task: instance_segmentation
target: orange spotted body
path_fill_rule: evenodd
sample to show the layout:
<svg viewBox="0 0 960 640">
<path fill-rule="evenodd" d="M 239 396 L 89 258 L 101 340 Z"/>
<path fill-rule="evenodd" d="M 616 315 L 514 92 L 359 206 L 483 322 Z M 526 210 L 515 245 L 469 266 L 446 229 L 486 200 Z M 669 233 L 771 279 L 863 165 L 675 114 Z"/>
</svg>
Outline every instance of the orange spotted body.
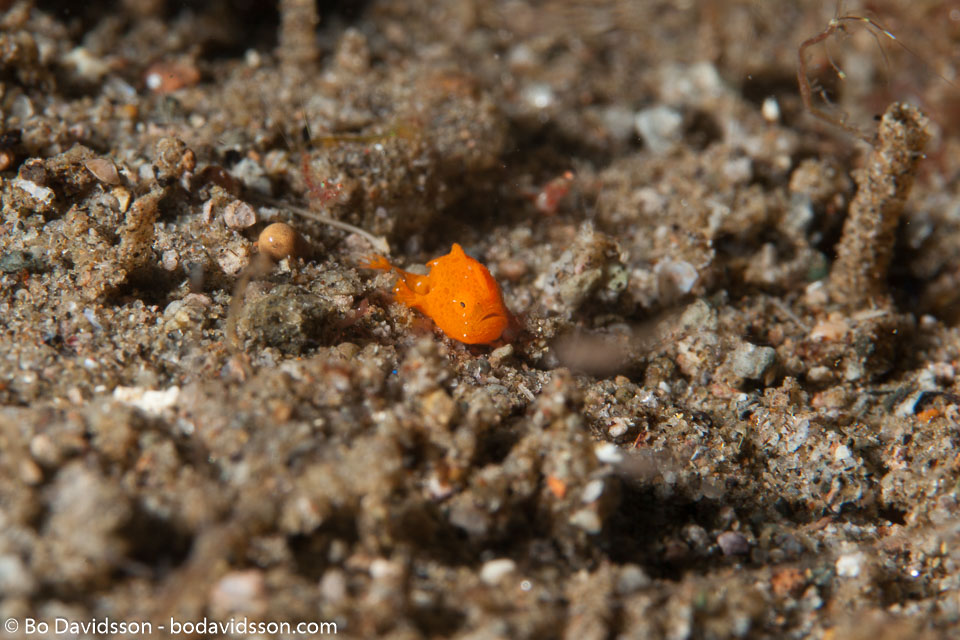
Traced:
<svg viewBox="0 0 960 640">
<path fill-rule="evenodd" d="M 448 336 L 466 344 L 487 344 L 498 340 L 513 318 L 504 303 L 499 286 L 485 266 L 467 255 L 459 244 L 454 243 L 449 254 L 436 258 L 426 265 L 431 269 L 427 275 L 420 275 L 402 270 L 392 265 L 383 256 L 376 256 L 364 267 L 395 271 L 399 277 L 394 288 L 396 300 L 425 314 Z"/>
</svg>

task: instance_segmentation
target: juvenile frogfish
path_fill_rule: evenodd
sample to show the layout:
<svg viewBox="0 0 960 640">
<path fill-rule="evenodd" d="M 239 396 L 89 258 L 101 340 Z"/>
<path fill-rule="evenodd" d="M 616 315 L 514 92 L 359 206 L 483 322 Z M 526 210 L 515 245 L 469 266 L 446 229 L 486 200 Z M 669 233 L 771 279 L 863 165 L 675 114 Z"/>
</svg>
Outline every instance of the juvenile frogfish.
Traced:
<svg viewBox="0 0 960 640">
<path fill-rule="evenodd" d="M 449 254 L 437 258 L 426 264 L 431 269 L 427 275 L 419 275 L 399 269 L 382 256 L 376 255 L 363 267 L 397 272 L 399 277 L 393 290 L 397 301 L 426 315 L 449 337 L 467 344 L 486 344 L 498 340 L 514 319 L 505 305 L 499 286 L 485 266 L 465 253 L 459 244 L 454 243 Z"/>
</svg>

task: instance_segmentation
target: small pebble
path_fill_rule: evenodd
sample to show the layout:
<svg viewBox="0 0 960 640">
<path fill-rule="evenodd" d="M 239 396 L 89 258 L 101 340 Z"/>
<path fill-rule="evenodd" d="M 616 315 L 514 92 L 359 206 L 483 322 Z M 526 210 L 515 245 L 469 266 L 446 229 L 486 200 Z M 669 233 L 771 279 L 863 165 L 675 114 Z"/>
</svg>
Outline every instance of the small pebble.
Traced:
<svg viewBox="0 0 960 640">
<path fill-rule="evenodd" d="M 626 434 L 632 424 L 632 419 L 621 417 L 615 417 L 617 418 L 612 418 L 607 430 L 608 434 L 611 438 L 619 438 Z"/>
<path fill-rule="evenodd" d="M 169 249 L 162 254 L 161 265 L 167 271 L 175 271 L 179 263 L 179 256 L 176 250 L 172 249 Z"/>
<path fill-rule="evenodd" d="M 810 332 L 809 337 L 811 340 L 822 341 L 836 341 L 844 337 L 850 328 L 848 324 L 841 314 L 831 313 L 827 318 L 817 323 Z"/>
<path fill-rule="evenodd" d="M 794 567 L 787 567 L 776 572 L 771 578 L 770 583 L 773 593 L 779 597 L 797 596 L 806 584 L 806 579 L 802 571 Z"/>
<path fill-rule="evenodd" d="M 39 466 L 29 457 L 25 457 L 20 460 L 19 467 L 19 474 L 21 481 L 30 486 L 35 486 L 41 483 L 43 479 L 43 474 Z"/>
<path fill-rule="evenodd" d="M 266 174 L 265 169 L 255 160 L 246 156 L 231 168 L 230 174 L 244 185 L 244 187 L 260 194 L 268 197 L 272 195 L 272 185 L 270 179 Z"/>
<path fill-rule="evenodd" d="M 835 564 L 836 572 L 839 577 L 854 578 L 858 577 L 861 573 L 863 564 L 865 560 L 865 555 L 861 552 L 853 552 L 855 553 L 845 554 L 838 557 Z"/>
<path fill-rule="evenodd" d="M 134 406 L 149 415 L 158 416 L 168 409 L 177 404 L 181 389 L 177 386 L 172 386 L 164 390 L 152 390 L 139 387 L 131 387 L 117 386 L 114 390 L 112 396 L 115 401 Z"/>
<path fill-rule="evenodd" d="M 622 462 L 624 458 L 622 451 L 619 447 L 612 443 L 601 443 L 595 447 L 595 455 L 600 462 L 610 464 L 617 464 Z"/>
<path fill-rule="evenodd" d="M 74 69 L 78 76 L 82 77 L 86 81 L 94 82 L 98 81 L 110 71 L 110 66 L 104 59 L 93 54 L 84 47 L 80 46 L 75 48 L 63 56 L 63 61 Z"/>
<path fill-rule="evenodd" d="M 545 83 L 536 83 L 527 86 L 523 89 L 522 94 L 525 102 L 530 106 L 536 109 L 545 109 L 549 107 L 554 103 L 555 97 L 554 91 L 550 85 Z"/>
<path fill-rule="evenodd" d="M 653 153 L 663 153 L 669 150 L 680 140 L 682 133 L 683 116 L 677 111 L 669 107 L 661 105 L 639 111 L 635 117 L 635 128 L 638 134 L 642 137 L 645 144 Z"/>
<path fill-rule="evenodd" d="M 648 586 L 652 585 L 652 580 L 641 567 L 633 564 L 626 564 L 621 570 L 616 583 L 616 591 L 621 595 L 628 595 Z"/>
<path fill-rule="evenodd" d="M 507 344 L 499 347 L 492 352 L 489 357 L 489 364 L 493 367 L 497 367 L 501 365 L 503 361 L 512 356 L 514 352 L 513 344 Z"/>
<path fill-rule="evenodd" d="M 902 402 L 898 403 L 894 410 L 894 415 L 898 417 L 905 417 L 914 415 L 916 412 L 916 407 L 920 399 L 924 393 L 923 391 L 917 391 L 907 396 Z"/>
<path fill-rule="evenodd" d="M 444 429 L 449 425 L 456 412 L 456 403 L 444 389 L 437 389 L 424 396 L 421 400 L 422 417 L 425 424 L 433 428 Z"/>
<path fill-rule="evenodd" d="M 124 187 L 118 186 L 111 190 L 111 194 L 116 198 L 119 206 L 119 213 L 126 213 L 132 200 L 132 195 L 130 191 Z"/>
<path fill-rule="evenodd" d="M 36 587 L 34 578 L 19 556 L 11 553 L 0 555 L 0 591 L 8 601 L 17 596 L 26 596 Z"/>
<path fill-rule="evenodd" d="M 324 602 L 331 603 L 336 603 L 342 601 L 347 595 L 347 589 L 346 578 L 343 572 L 338 569 L 330 569 L 325 572 L 322 577 L 320 583 L 320 592 Z"/>
<path fill-rule="evenodd" d="M 248 204 L 239 200 L 234 200 L 227 205 L 224 210 L 224 221 L 229 228 L 236 229 L 244 229 L 254 225 L 257 220 L 256 211 Z"/>
<path fill-rule="evenodd" d="M 833 371 L 828 367 L 821 365 L 809 368 L 806 376 L 809 381 L 813 383 L 823 383 L 831 380 L 833 376 Z"/>
<path fill-rule="evenodd" d="M 755 380 L 761 380 L 776 361 L 776 351 L 770 346 L 759 346 L 744 342 L 737 347 L 733 354 L 731 364 L 733 372 L 740 377 Z"/>
<path fill-rule="evenodd" d="M 604 489 L 604 481 L 598 478 L 591 481 L 585 486 L 582 492 L 582 502 L 588 504 L 596 501 L 602 496 Z"/>
<path fill-rule="evenodd" d="M 246 250 L 225 250 L 217 259 L 218 264 L 226 275 L 236 275 L 243 269 L 247 262 L 248 256 Z"/>
<path fill-rule="evenodd" d="M 28 180 L 18 178 L 13 181 L 13 186 L 25 192 L 35 201 L 41 205 L 48 205 L 53 201 L 55 194 L 53 190 L 47 187 Z"/>
<path fill-rule="evenodd" d="M 602 529 L 602 521 L 596 511 L 597 510 L 587 507 L 579 510 L 572 514 L 569 519 L 570 524 L 575 526 L 590 534 L 598 534 Z"/>
<path fill-rule="evenodd" d="M 681 534 L 685 541 L 692 548 L 699 551 L 706 550 L 710 545 L 710 540 L 707 531 L 701 526 L 694 524 L 688 524 L 682 528 Z"/>
<path fill-rule="evenodd" d="M 761 108 L 761 112 L 765 120 L 772 123 L 775 123 L 779 121 L 781 113 L 779 104 L 776 98 L 772 96 L 768 96 L 763 102 Z"/>
<path fill-rule="evenodd" d="M 480 573 L 480 579 L 489 586 L 493 586 L 500 582 L 500 580 L 514 572 L 516 569 L 516 565 L 514 561 L 508 558 L 500 558 L 486 562 L 482 567 Z"/>
<path fill-rule="evenodd" d="M 223 576 L 213 587 L 210 597 L 210 605 L 212 610 L 217 612 L 221 615 L 232 613 L 241 613 L 253 615 L 259 615 L 264 613 L 267 605 L 265 580 L 262 572 L 256 569 L 240 571 L 233 571 Z"/>
<path fill-rule="evenodd" d="M 196 84 L 200 79 L 200 72 L 193 64 L 182 62 L 157 62 L 149 67 L 145 73 L 144 82 L 148 89 L 156 93 L 164 94 L 172 92 L 182 88 Z"/>
<path fill-rule="evenodd" d="M 717 542 L 725 556 L 740 555 L 745 555 L 749 553 L 750 547 L 749 541 L 740 533 L 732 531 L 721 533 L 717 538 Z"/>
<path fill-rule="evenodd" d="M 518 282 L 525 276 L 528 270 L 528 266 L 526 262 L 517 258 L 510 258 L 500 261 L 498 264 L 499 275 L 505 279 L 512 282 Z"/>
<path fill-rule="evenodd" d="M 689 293 L 699 279 L 699 275 L 695 267 L 686 261 L 676 261 L 667 259 L 659 262 L 654 269 L 657 279 L 661 297 L 667 300 L 673 299 Z"/>
<path fill-rule="evenodd" d="M 30 441 L 29 446 L 30 454 L 41 464 L 48 466 L 53 466 L 59 464 L 62 459 L 62 452 L 60 448 L 48 434 L 40 434 L 33 437 Z"/>
<path fill-rule="evenodd" d="M 382 558 L 375 558 L 370 564 L 369 570 L 371 577 L 375 580 L 393 580 L 401 578 L 404 572 L 403 566 L 400 563 Z"/>
<path fill-rule="evenodd" d="M 84 162 L 84 165 L 99 181 L 109 185 L 116 185 L 120 183 L 119 174 L 115 165 L 111 160 L 104 158 L 94 158 Z"/>
</svg>

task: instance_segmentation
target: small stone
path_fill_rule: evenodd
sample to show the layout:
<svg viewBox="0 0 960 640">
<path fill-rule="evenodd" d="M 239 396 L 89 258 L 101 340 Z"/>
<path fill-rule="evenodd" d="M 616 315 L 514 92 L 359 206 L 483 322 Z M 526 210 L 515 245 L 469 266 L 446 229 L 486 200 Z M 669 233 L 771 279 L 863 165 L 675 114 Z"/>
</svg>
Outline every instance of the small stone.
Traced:
<svg viewBox="0 0 960 640">
<path fill-rule="evenodd" d="M 337 46 L 334 59 L 335 65 L 347 73 L 358 75 L 366 72 L 370 65 L 371 55 L 366 36 L 356 28 L 350 27 L 345 30 Z"/>
<path fill-rule="evenodd" d="M 481 536 L 486 534 L 492 524 L 490 516 L 485 512 L 467 500 L 453 502 L 449 514 L 449 519 L 450 523 L 459 528 L 474 536 Z"/>
<path fill-rule="evenodd" d="M 624 106 L 615 104 L 605 108 L 600 111 L 600 120 L 613 139 L 623 142 L 629 141 L 634 132 L 634 121 L 635 115 L 632 110 Z"/>
<path fill-rule="evenodd" d="M 403 573 L 403 568 L 399 563 L 382 558 L 375 558 L 370 565 L 370 575 L 376 580 L 390 579 L 400 577 Z"/>
<path fill-rule="evenodd" d="M 456 411 L 456 405 L 454 401 L 446 391 L 442 389 L 436 389 L 422 398 L 421 402 L 422 416 L 426 425 L 432 428 L 441 429 L 445 429 L 450 423 Z"/>
<path fill-rule="evenodd" d="M 245 157 L 232 167 L 230 172 L 233 177 L 238 180 L 248 189 L 268 197 L 272 195 L 272 186 L 264 168 L 257 162 L 251 158 Z"/>
<path fill-rule="evenodd" d="M 915 414 L 917 405 L 925 392 L 923 391 L 916 391 L 908 396 L 895 407 L 894 411 L 894 415 L 898 417 L 907 417 Z"/>
<path fill-rule="evenodd" d="M 247 262 L 248 254 L 244 249 L 238 250 L 229 250 L 229 249 L 220 254 L 217 261 L 224 273 L 228 275 L 236 275 L 243 269 Z"/>
<path fill-rule="evenodd" d="M 326 571 L 323 575 L 320 582 L 320 592 L 324 602 L 331 603 L 336 603 L 342 601 L 347 595 L 347 586 L 345 574 L 340 570 L 335 568 Z"/>
<path fill-rule="evenodd" d="M 577 511 L 570 516 L 569 523 L 575 526 L 590 534 L 598 534 L 602 529 L 602 521 L 595 509 L 587 507 Z"/>
<path fill-rule="evenodd" d="M 734 373 L 740 377 L 752 380 L 761 380 L 765 375 L 776 362 L 776 351 L 770 346 L 759 346 L 744 342 L 736 348 L 732 356 L 731 366 Z"/>
<path fill-rule="evenodd" d="M 600 462 L 608 464 L 619 464 L 624 460 L 622 450 L 613 443 L 603 443 L 596 446 L 594 450 L 596 457 Z"/>
<path fill-rule="evenodd" d="M 834 452 L 834 457 L 835 461 L 839 463 L 843 463 L 850 459 L 852 464 L 852 454 L 848 446 L 844 445 L 839 445 Z"/>
<path fill-rule="evenodd" d="M 256 616 L 265 613 L 267 604 L 265 578 L 260 570 L 233 571 L 226 574 L 215 584 L 211 592 L 210 605 L 215 615 L 224 616 L 231 613 L 240 613 Z"/>
<path fill-rule="evenodd" d="M 225 207 L 223 217 L 227 226 L 233 229 L 244 229 L 254 225 L 257 221 L 256 213 L 250 205 L 240 200 L 234 200 Z"/>
<path fill-rule="evenodd" d="M 498 271 L 500 276 L 512 282 L 518 282 L 525 276 L 529 269 L 528 265 L 524 260 L 516 258 L 509 258 L 503 260 L 498 263 Z"/>
<path fill-rule="evenodd" d="M 633 564 L 628 564 L 623 566 L 617 579 L 616 586 L 617 593 L 621 595 L 628 595 L 648 586 L 652 585 L 652 580 L 641 567 Z"/>
<path fill-rule="evenodd" d="M 584 487 L 581 498 L 583 503 L 587 504 L 592 503 L 599 499 L 602 495 L 604 490 L 604 481 L 598 478 L 591 481 Z"/>
<path fill-rule="evenodd" d="M 636 114 L 634 123 L 637 133 L 642 137 L 645 144 L 653 153 L 659 154 L 670 150 L 680 139 L 682 135 L 683 116 L 677 111 L 669 107 L 660 105 L 640 111 Z"/>
<path fill-rule="evenodd" d="M 862 571 L 863 565 L 866 558 L 862 552 L 853 552 L 855 553 L 845 554 L 838 557 L 835 564 L 836 573 L 839 577 L 854 578 L 858 577 Z"/>
<path fill-rule="evenodd" d="M 345 360 L 349 360 L 362 350 L 357 344 L 349 342 L 345 342 L 337 345 L 336 350 Z"/>
<path fill-rule="evenodd" d="M 144 183 L 149 183 L 156 180 L 156 170 L 151 164 L 142 164 L 138 170 L 138 181 Z"/>
<path fill-rule="evenodd" d="M 771 578 L 770 583 L 773 593 L 779 597 L 797 596 L 806 585 L 806 579 L 803 572 L 799 569 L 791 567 L 777 571 Z"/>
<path fill-rule="evenodd" d="M 25 457 L 20 460 L 19 467 L 19 473 L 21 481 L 28 486 L 35 486 L 41 483 L 43 479 L 43 474 L 40 468 L 32 459 Z"/>
<path fill-rule="evenodd" d="M 619 438 L 626 434 L 632 424 L 632 419 L 621 417 L 611 418 L 611 420 L 607 430 L 608 434 L 611 438 Z"/>
<path fill-rule="evenodd" d="M 428 493 L 433 500 L 442 500 L 452 495 L 455 489 L 446 477 L 434 471 L 428 479 L 426 487 Z"/>
<path fill-rule="evenodd" d="M 576 308 L 584 301 L 595 288 L 602 278 L 603 274 L 603 270 L 599 268 L 593 268 L 565 277 L 560 283 L 558 289 L 559 296 L 561 300 L 566 306 Z"/>
<path fill-rule="evenodd" d="M 500 558 L 486 562 L 482 567 L 480 573 L 480 579 L 489 586 L 493 586 L 500 582 L 503 578 L 513 573 L 516 569 L 516 565 L 514 561 L 508 558 Z"/>
<path fill-rule="evenodd" d="M 63 61 L 74 69 L 77 75 L 88 81 L 93 82 L 98 81 L 110 71 L 110 65 L 103 59 L 92 54 L 89 50 L 81 46 L 75 48 L 63 56 Z"/>
<path fill-rule="evenodd" d="M 490 365 L 493 367 L 497 367 L 501 365 L 503 361 L 512 356 L 514 352 L 514 348 L 512 344 L 506 344 L 494 350 L 490 355 L 488 360 Z"/>
<path fill-rule="evenodd" d="M 196 161 L 195 153 L 181 140 L 175 137 L 165 137 L 158 140 L 155 146 L 155 168 L 157 172 L 157 176 L 160 180 L 172 182 L 178 180 L 187 172 L 191 172 L 195 169 Z"/>
<path fill-rule="evenodd" d="M 740 555 L 745 555 L 749 553 L 750 547 L 749 541 L 740 533 L 732 531 L 721 533 L 717 538 L 717 542 L 725 556 Z"/>
<path fill-rule="evenodd" d="M 113 400 L 134 406 L 149 415 L 156 416 L 160 415 L 166 410 L 172 407 L 179 401 L 180 387 L 172 386 L 164 390 L 152 390 L 139 387 L 131 387 L 117 386 L 113 392 Z"/>
<path fill-rule="evenodd" d="M 768 96 L 763 102 L 761 108 L 761 112 L 765 120 L 772 123 L 778 122 L 780 118 L 781 112 L 779 104 L 776 98 L 772 96 Z"/>
<path fill-rule="evenodd" d="M 126 213 L 132 200 L 132 194 L 127 188 L 120 186 L 122 187 L 116 187 L 111 190 L 111 194 L 116 198 L 119 206 L 119 213 Z"/>
<path fill-rule="evenodd" d="M 831 313 L 827 318 L 817 323 L 810 332 L 809 337 L 811 340 L 822 341 L 836 341 L 841 339 L 847 334 L 850 329 L 848 324 L 842 315 L 835 313 Z"/>
<path fill-rule="evenodd" d="M 62 461 L 62 452 L 52 438 L 46 434 L 38 434 L 32 438 L 29 444 L 29 449 L 32 456 L 41 464 L 48 466 L 54 466 L 58 464 Z"/>
<path fill-rule="evenodd" d="M 297 286 L 284 284 L 274 287 L 271 292 L 244 305 L 239 315 L 237 327 L 241 335 L 255 344 L 274 347 L 286 353 L 298 353 L 321 340 L 330 327 L 333 310 L 329 301 L 319 297 Z"/>
<path fill-rule="evenodd" d="M 545 109 L 553 105 L 555 98 L 555 94 L 551 86 L 545 83 L 533 83 L 523 88 L 522 96 L 527 105 L 536 109 Z"/>
<path fill-rule="evenodd" d="M 698 551 L 705 551 L 710 545 L 710 539 L 706 530 L 701 526 L 694 524 L 688 524 L 682 528 L 681 534 L 685 541 L 692 548 Z"/>
<path fill-rule="evenodd" d="M 196 66 L 189 62 L 160 61 L 150 66 L 144 74 L 144 82 L 148 89 L 156 93 L 165 94 L 196 84 L 200 79 L 200 73 Z"/>
<path fill-rule="evenodd" d="M 163 252 L 161 262 L 163 268 L 167 271 L 175 271 L 179 263 L 179 256 L 176 250 L 171 249 Z"/>
<path fill-rule="evenodd" d="M 816 384 L 824 383 L 832 380 L 834 376 L 833 370 L 828 367 L 821 365 L 809 368 L 806 376 L 809 381 Z"/>
<path fill-rule="evenodd" d="M 111 160 L 104 158 L 93 158 L 84 162 L 84 166 L 101 182 L 111 185 L 116 185 L 120 183 L 120 179 L 119 174 L 115 165 Z"/>
<path fill-rule="evenodd" d="M 31 593 L 35 587 L 35 581 L 19 556 L 12 554 L 0 555 L 0 593 L 6 598 L 11 598 L 15 596 L 25 596 Z"/>
<path fill-rule="evenodd" d="M 728 160 L 723 166 L 723 172 L 725 177 L 732 183 L 745 183 L 751 180 L 753 176 L 753 164 L 752 159 L 748 156 L 741 156 Z"/>
<path fill-rule="evenodd" d="M 47 206 L 52 203 L 55 196 L 54 191 L 50 188 L 25 179 L 17 178 L 13 182 L 13 186 L 25 192 L 36 202 L 42 206 Z"/>
<path fill-rule="evenodd" d="M 684 329 L 691 329 L 715 331 L 718 327 L 718 319 L 716 311 L 704 300 L 697 300 L 684 309 L 680 319 L 680 326 Z"/>
</svg>

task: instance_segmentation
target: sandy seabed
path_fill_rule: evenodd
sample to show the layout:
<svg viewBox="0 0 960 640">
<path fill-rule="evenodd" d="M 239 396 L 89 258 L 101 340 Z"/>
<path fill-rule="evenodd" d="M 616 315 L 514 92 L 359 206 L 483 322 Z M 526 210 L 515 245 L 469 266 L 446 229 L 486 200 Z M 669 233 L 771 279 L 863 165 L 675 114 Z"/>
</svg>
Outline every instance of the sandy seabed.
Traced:
<svg viewBox="0 0 960 640">
<path fill-rule="evenodd" d="M 876 1 L 804 54 L 813 102 L 836 126 L 805 110 L 797 80 L 798 46 L 829 27 L 832 2 L 422 1 L 321 2 L 25 1 L 0 0 L 0 621 L 8 637 L 58 636 L 57 625 L 89 636 L 170 635 L 247 635 L 249 630 L 279 637 L 492 638 L 777 638 L 870 639 L 955 637 L 960 631 L 959 479 L 960 242 L 958 87 L 952 83 L 960 20 L 947 3 Z M 467 346 L 439 333 L 430 319 L 392 300 L 393 275 L 361 268 L 376 251 L 371 234 L 397 265 L 414 270 L 459 243 L 495 276 L 517 324 L 495 345 Z M 256 244 L 261 230 L 279 220 L 295 226 L 301 238 L 290 258 L 267 261 Z M 877 141 L 878 126 L 892 126 L 891 142 Z M 363 230 L 330 227 L 324 216 Z"/>
</svg>

